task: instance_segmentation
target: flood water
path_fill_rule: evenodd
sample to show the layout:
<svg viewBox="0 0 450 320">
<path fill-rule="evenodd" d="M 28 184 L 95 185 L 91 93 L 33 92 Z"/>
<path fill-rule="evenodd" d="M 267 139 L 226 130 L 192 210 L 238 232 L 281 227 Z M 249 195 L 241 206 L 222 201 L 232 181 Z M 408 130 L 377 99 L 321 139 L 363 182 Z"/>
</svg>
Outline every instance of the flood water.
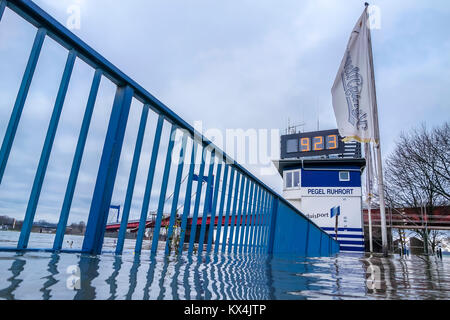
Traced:
<svg viewBox="0 0 450 320">
<path fill-rule="evenodd" d="M 165 256 L 161 253 L 152 258 L 148 249 L 143 251 L 140 257 L 134 256 L 132 249 L 133 241 L 127 240 L 125 254 L 121 256 L 110 254 L 95 256 L 63 253 L 55 254 L 42 252 L 14 253 L 0 252 L 0 299 L 56 300 L 89 299 L 137 300 L 146 299 L 216 300 L 335 299 L 450 299 L 450 257 L 445 255 L 442 261 L 434 257 L 423 257 L 415 256 L 403 259 L 398 256 L 387 258 L 342 253 L 332 257 L 308 258 L 289 256 L 246 255 L 176 256 Z M 31 247 L 51 247 L 54 235 L 33 233 Z M 0 232 L 0 247 L 13 247 L 18 238 L 18 232 Z M 83 237 L 69 236 L 65 240 L 74 241 L 73 247 L 81 245 Z M 105 239 L 105 250 L 114 250 L 114 239 Z"/>
</svg>

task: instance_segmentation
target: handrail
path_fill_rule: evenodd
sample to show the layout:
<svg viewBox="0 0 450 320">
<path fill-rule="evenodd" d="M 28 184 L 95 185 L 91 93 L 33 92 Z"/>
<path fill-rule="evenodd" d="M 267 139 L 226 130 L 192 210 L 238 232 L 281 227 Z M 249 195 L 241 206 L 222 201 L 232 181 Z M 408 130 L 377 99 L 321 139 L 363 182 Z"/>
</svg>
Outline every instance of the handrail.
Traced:
<svg viewBox="0 0 450 320">
<path fill-rule="evenodd" d="M 0 20 L 4 9 L 5 5 L 28 21 L 40 30 L 45 30 L 44 36 L 48 36 L 65 48 L 71 53 L 72 57 L 75 55 L 96 70 L 100 70 L 102 74 L 119 87 L 123 87 L 124 91 L 117 94 L 117 112 L 122 112 L 120 103 L 124 103 L 125 109 L 130 95 L 160 115 L 160 119 L 169 121 L 174 128 L 186 130 L 196 142 L 202 145 L 204 149 L 214 151 L 216 156 L 224 159 L 227 165 L 231 166 L 237 171 L 236 174 L 241 174 L 261 188 L 263 192 L 267 192 L 273 197 L 287 206 L 295 213 L 306 219 L 313 225 L 321 230 L 319 226 L 310 220 L 290 203 L 228 155 L 169 108 L 105 58 L 84 42 L 51 16 L 30 0 L 0 0 Z M 127 114 L 117 113 L 117 117 L 121 117 L 128 118 Z M 37 184 L 38 190 L 42 183 L 42 179 Z M 336 241 L 329 235 L 325 233 L 331 240 Z M 157 248 L 154 242 L 152 251 Z M 108 182 L 106 180 L 102 183 L 106 186 Z M 114 135 L 114 127 L 110 133 Z M 98 192 L 107 192 L 106 189 Z M 46 162 L 44 158 L 44 167 Z M 97 210 L 101 210 L 100 206 Z"/>
</svg>

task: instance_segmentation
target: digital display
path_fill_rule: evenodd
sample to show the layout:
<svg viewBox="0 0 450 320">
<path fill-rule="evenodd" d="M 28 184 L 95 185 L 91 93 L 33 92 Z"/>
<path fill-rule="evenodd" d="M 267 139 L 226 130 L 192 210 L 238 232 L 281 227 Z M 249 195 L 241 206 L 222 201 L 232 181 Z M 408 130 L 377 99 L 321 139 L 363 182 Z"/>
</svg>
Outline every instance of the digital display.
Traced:
<svg viewBox="0 0 450 320">
<path fill-rule="evenodd" d="M 303 152 L 307 152 L 311 151 L 311 147 L 310 140 L 309 138 L 303 138 L 301 139 L 300 140 L 300 151 Z"/>
<path fill-rule="evenodd" d="M 344 152 L 344 144 L 339 134 L 338 130 L 327 130 L 325 131 L 321 131 L 305 133 L 301 133 L 286 135 L 281 137 L 282 141 L 282 147 L 281 154 L 282 158 L 296 158 L 334 154 L 340 154 Z"/>
<path fill-rule="evenodd" d="M 317 136 L 310 138 L 301 138 L 300 141 L 300 149 L 299 147 L 300 152 L 320 151 L 327 150 L 333 150 L 338 149 L 338 135 L 329 135 L 327 136 Z M 288 153 L 297 152 L 297 149 L 290 147 L 288 147 Z M 293 141 L 291 138 L 290 143 L 292 146 Z"/>
<path fill-rule="evenodd" d="M 338 148 L 338 135 L 328 135 L 326 138 L 326 148 L 329 150 L 333 150 Z"/>
<path fill-rule="evenodd" d="M 324 142 L 324 138 L 323 136 L 313 137 L 313 150 L 315 151 L 319 151 L 324 150 L 325 147 Z"/>
</svg>

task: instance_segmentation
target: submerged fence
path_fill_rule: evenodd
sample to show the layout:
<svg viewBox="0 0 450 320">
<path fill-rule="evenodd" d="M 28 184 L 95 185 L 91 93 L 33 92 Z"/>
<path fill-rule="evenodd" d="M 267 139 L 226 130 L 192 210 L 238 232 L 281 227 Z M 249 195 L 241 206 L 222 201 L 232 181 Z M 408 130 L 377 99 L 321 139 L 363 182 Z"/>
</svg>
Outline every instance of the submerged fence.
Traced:
<svg viewBox="0 0 450 320">
<path fill-rule="evenodd" d="M 64 251 L 101 254 L 107 221 L 133 98 L 143 104 L 122 213 L 115 254 L 123 253 L 130 212 L 149 114 L 156 113 L 157 120 L 134 250 L 138 255 L 142 251 L 151 195 L 159 190 L 159 197 L 150 249 L 152 253 L 157 253 L 171 169 L 176 166 L 176 173 L 165 246 L 166 253 L 172 250 L 193 252 L 280 253 L 294 253 L 307 256 L 333 254 L 339 250 L 338 243 L 276 193 L 218 148 L 172 111 L 32 2 L 27 0 L 0 0 L 0 22 L 7 7 L 36 27 L 37 31 L 28 61 L 0 150 L 0 185 L 3 179 L 29 90 L 45 38 L 50 37 L 67 50 L 67 59 L 32 186 L 17 247 L 0 249 L 6 251 L 42 250 L 54 252 Z M 52 248 L 28 248 L 29 241 L 53 145 L 76 59 L 81 59 L 95 70 L 83 117 Z M 102 78 L 107 78 L 117 87 L 103 147 L 83 242 L 81 250 L 63 250 L 62 245 L 67 225 L 93 112 Z M 164 154 L 161 145 L 167 146 L 161 184 L 158 190 L 153 186 L 158 157 Z M 187 169 L 185 194 L 182 215 L 178 214 L 183 173 Z M 170 136 L 166 144 L 161 144 L 163 125 L 170 126 Z M 175 137 L 178 133 L 182 136 L 179 154 L 174 152 Z M 177 241 L 173 242 L 175 229 L 179 230 Z M 196 157 L 201 154 L 200 164 L 196 166 Z M 188 227 L 187 220 L 191 217 L 192 224 Z"/>
</svg>

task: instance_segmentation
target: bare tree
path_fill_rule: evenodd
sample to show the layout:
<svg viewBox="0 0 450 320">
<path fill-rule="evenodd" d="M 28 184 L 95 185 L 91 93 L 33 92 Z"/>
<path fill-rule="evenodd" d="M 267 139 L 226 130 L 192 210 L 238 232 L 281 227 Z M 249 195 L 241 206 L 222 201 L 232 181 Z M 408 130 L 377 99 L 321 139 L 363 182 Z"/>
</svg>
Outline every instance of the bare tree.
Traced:
<svg viewBox="0 0 450 320">
<path fill-rule="evenodd" d="M 425 209 L 429 219 L 433 218 L 434 209 L 438 206 L 450 204 L 450 123 L 445 124 L 430 131 L 424 125 L 408 134 L 402 133 L 394 151 L 387 159 L 385 176 L 387 201 L 395 207 L 403 207 L 416 208 L 416 215 L 422 216 L 421 208 Z M 419 235 L 426 243 L 429 239 L 433 252 L 437 244 L 438 234 L 433 233 L 430 238 L 430 231 L 416 230 Z"/>
</svg>

